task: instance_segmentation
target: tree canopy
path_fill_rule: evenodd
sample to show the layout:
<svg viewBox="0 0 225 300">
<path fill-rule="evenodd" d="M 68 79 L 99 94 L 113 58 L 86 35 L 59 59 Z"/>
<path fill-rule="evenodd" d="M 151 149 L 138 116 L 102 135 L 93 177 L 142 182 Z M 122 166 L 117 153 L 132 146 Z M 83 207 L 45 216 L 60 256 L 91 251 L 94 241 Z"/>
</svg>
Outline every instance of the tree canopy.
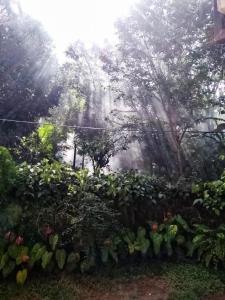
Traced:
<svg viewBox="0 0 225 300">
<path fill-rule="evenodd" d="M 33 20 L 21 12 L 14 12 L 10 5 L 13 2 L 1 1 L 0 4 L 0 119 L 6 119 L 36 121 L 41 117 L 47 115 L 49 107 L 57 104 L 59 88 L 54 85 L 53 77 L 57 69 L 57 62 L 53 54 L 52 42 L 39 23 Z M 12 145 L 20 137 L 30 132 L 35 127 L 27 125 L 3 122 L 0 122 L 0 143 L 4 145 Z"/>
</svg>

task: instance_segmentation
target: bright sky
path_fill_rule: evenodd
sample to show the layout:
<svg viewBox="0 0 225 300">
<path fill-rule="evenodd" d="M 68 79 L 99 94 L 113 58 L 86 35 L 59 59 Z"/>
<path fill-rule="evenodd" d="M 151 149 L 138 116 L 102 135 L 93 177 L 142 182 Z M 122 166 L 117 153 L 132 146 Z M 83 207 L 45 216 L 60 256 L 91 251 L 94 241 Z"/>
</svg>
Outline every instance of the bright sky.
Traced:
<svg viewBox="0 0 225 300">
<path fill-rule="evenodd" d="M 100 45 L 102 45 L 105 39 L 107 39 L 111 42 L 114 38 L 114 22 L 120 17 L 127 15 L 132 6 L 134 6 L 137 0 L 20 0 L 23 10 L 30 15 L 41 22 L 54 40 L 58 54 L 62 53 L 70 43 L 78 39 L 82 40 L 85 44 L 89 46 L 93 43 Z"/>
</svg>

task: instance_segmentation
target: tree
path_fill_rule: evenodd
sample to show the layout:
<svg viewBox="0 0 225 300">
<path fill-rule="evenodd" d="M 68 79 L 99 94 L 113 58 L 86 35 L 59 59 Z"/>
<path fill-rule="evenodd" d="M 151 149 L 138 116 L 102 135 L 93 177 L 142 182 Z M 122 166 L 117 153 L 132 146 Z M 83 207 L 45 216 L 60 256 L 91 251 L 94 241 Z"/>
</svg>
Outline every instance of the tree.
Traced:
<svg viewBox="0 0 225 300">
<path fill-rule="evenodd" d="M 69 126 L 65 131 L 73 134 L 74 156 L 73 163 L 73 167 L 76 168 L 77 154 L 82 157 L 82 166 L 84 169 L 85 157 L 88 157 L 91 161 L 94 172 L 96 172 L 100 169 L 108 166 L 111 157 L 125 149 L 128 142 L 128 138 L 127 134 L 123 134 L 106 121 L 106 114 L 105 107 L 110 107 L 109 98 L 105 86 L 105 75 L 99 65 L 99 49 L 88 50 L 79 41 L 70 47 L 67 52 L 68 61 L 61 67 L 61 75 L 59 80 L 63 89 L 59 103 L 59 105 L 50 110 L 51 115 L 51 119 L 54 123 Z M 94 130 L 93 128 L 106 128 L 106 130 Z M 79 127 L 86 127 L 86 129 L 79 129 Z"/>
<path fill-rule="evenodd" d="M 87 156 L 91 160 L 94 173 L 98 173 L 102 169 L 108 166 L 111 158 L 115 156 L 118 153 L 127 149 L 127 146 L 129 141 L 128 136 L 126 136 L 118 130 L 107 129 L 105 130 L 90 131 L 78 130 L 76 132 L 75 139 L 75 143 L 77 146 L 78 153 L 83 157 Z"/>
<path fill-rule="evenodd" d="M 109 75 L 118 100 L 122 100 L 130 110 L 129 114 L 122 111 L 115 114 L 123 121 L 123 125 L 139 130 L 138 138 L 145 142 L 151 167 L 156 164 L 160 173 L 172 178 L 183 175 L 193 167 L 184 148 L 187 139 L 192 137 L 191 131 L 198 131 L 205 119 L 210 116 L 214 117 L 214 106 L 218 109 L 219 100 L 216 96 L 216 92 L 223 77 L 223 73 L 225 52 L 221 46 L 212 44 L 208 34 L 213 24 L 212 13 L 212 1 L 206 0 L 142 0 L 131 16 L 117 23 L 119 43 L 115 50 L 106 49 L 101 53 L 101 58 L 104 63 L 104 69 Z M 209 129 L 208 124 L 204 123 L 204 128 Z"/>
<path fill-rule="evenodd" d="M 41 117 L 47 115 L 49 107 L 57 104 L 60 91 L 57 85 L 54 84 L 54 77 L 57 67 L 57 63 L 52 51 L 52 42 L 39 24 L 21 12 L 14 12 L 11 5 L 14 1 L 5 1 L 1 0 L 0 3 L 0 94 L 0 119 L 9 119 L 33 121 L 37 121 Z M 27 125 L 16 123 L 0 122 L 0 144 L 5 145 L 12 145 L 21 137 L 28 134 L 34 129 L 34 125 Z"/>
<path fill-rule="evenodd" d="M 18 161 L 25 161 L 32 164 L 37 163 L 44 159 L 48 159 L 49 161 L 53 161 L 58 159 L 62 157 L 63 151 L 68 147 L 63 143 L 66 139 L 64 133 L 64 132 L 61 128 L 54 125 L 50 123 L 48 123 L 41 125 L 33 132 L 29 136 L 21 138 L 20 142 L 14 150 L 14 154 Z"/>
</svg>

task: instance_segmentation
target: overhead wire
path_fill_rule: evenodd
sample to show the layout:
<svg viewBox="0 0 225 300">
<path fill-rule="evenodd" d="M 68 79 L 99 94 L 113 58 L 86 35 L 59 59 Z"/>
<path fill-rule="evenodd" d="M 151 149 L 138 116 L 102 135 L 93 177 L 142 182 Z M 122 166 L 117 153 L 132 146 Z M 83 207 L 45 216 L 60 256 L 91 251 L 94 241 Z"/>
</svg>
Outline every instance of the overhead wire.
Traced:
<svg viewBox="0 0 225 300">
<path fill-rule="evenodd" d="M 57 127 L 60 127 L 73 129 L 92 130 L 114 131 L 116 130 L 114 129 L 125 131 L 136 132 L 141 130 L 141 129 L 137 127 L 137 124 L 131 124 L 128 126 L 132 127 L 130 128 L 123 127 L 123 126 L 112 129 L 104 127 L 96 127 L 88 126 L 72 125 L 56 124 L 49 122 L 43 122 L 33 121 L 21 120 L 9 119 L 3 118 L 5 119 L 0 118 L 0 122 L 5 123 L 3 122 L 14 123 L 24 124 L 43 125 L 53 125 Z M 214 131 L 194 130 L 186 130 L 186 133 L 197 134 L 217 134 L 222 132 Z M 152 133 L 180 133 L 180 131 L 178 130 L 146 130 L 147 132 Z M 134 127 L 135 125 L 136 127 L 137 128 L 131 128 Z M 139 125 L 143 125 L 143 123 L 142 124 Z M 148 125 L 146 124 L 145 124 L 144 125 Z"/>
</svg>

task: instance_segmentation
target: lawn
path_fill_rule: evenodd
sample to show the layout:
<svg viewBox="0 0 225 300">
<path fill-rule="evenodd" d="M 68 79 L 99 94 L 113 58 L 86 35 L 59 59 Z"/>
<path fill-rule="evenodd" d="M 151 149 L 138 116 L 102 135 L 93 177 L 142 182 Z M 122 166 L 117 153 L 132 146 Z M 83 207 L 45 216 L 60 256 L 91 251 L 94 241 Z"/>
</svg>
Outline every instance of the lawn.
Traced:
<svg viewBox="0 0 225 300">
<path fill-rule="evenodd" d="M 217 299 L 221 300 L 225 298 L 222 293 L 225 293 L 225 273 L 207 269 L 200 265 L 163 263 L 146 266 L 141 266 L 105 269 L 90 275 L 73 275 L 69 276 L 63 274 L 59 277 L 50 276 L 40 277 L 32 277 L 23 288 L 18 288 L 14 283 L 2 283 L 0 286 L 0 300 L 85 300 L 89 299 L 114 300 L 143 300 L 147 299 L 162 300 L 192 300 L 203 299 L 212 300 Z"/>
</svg>

